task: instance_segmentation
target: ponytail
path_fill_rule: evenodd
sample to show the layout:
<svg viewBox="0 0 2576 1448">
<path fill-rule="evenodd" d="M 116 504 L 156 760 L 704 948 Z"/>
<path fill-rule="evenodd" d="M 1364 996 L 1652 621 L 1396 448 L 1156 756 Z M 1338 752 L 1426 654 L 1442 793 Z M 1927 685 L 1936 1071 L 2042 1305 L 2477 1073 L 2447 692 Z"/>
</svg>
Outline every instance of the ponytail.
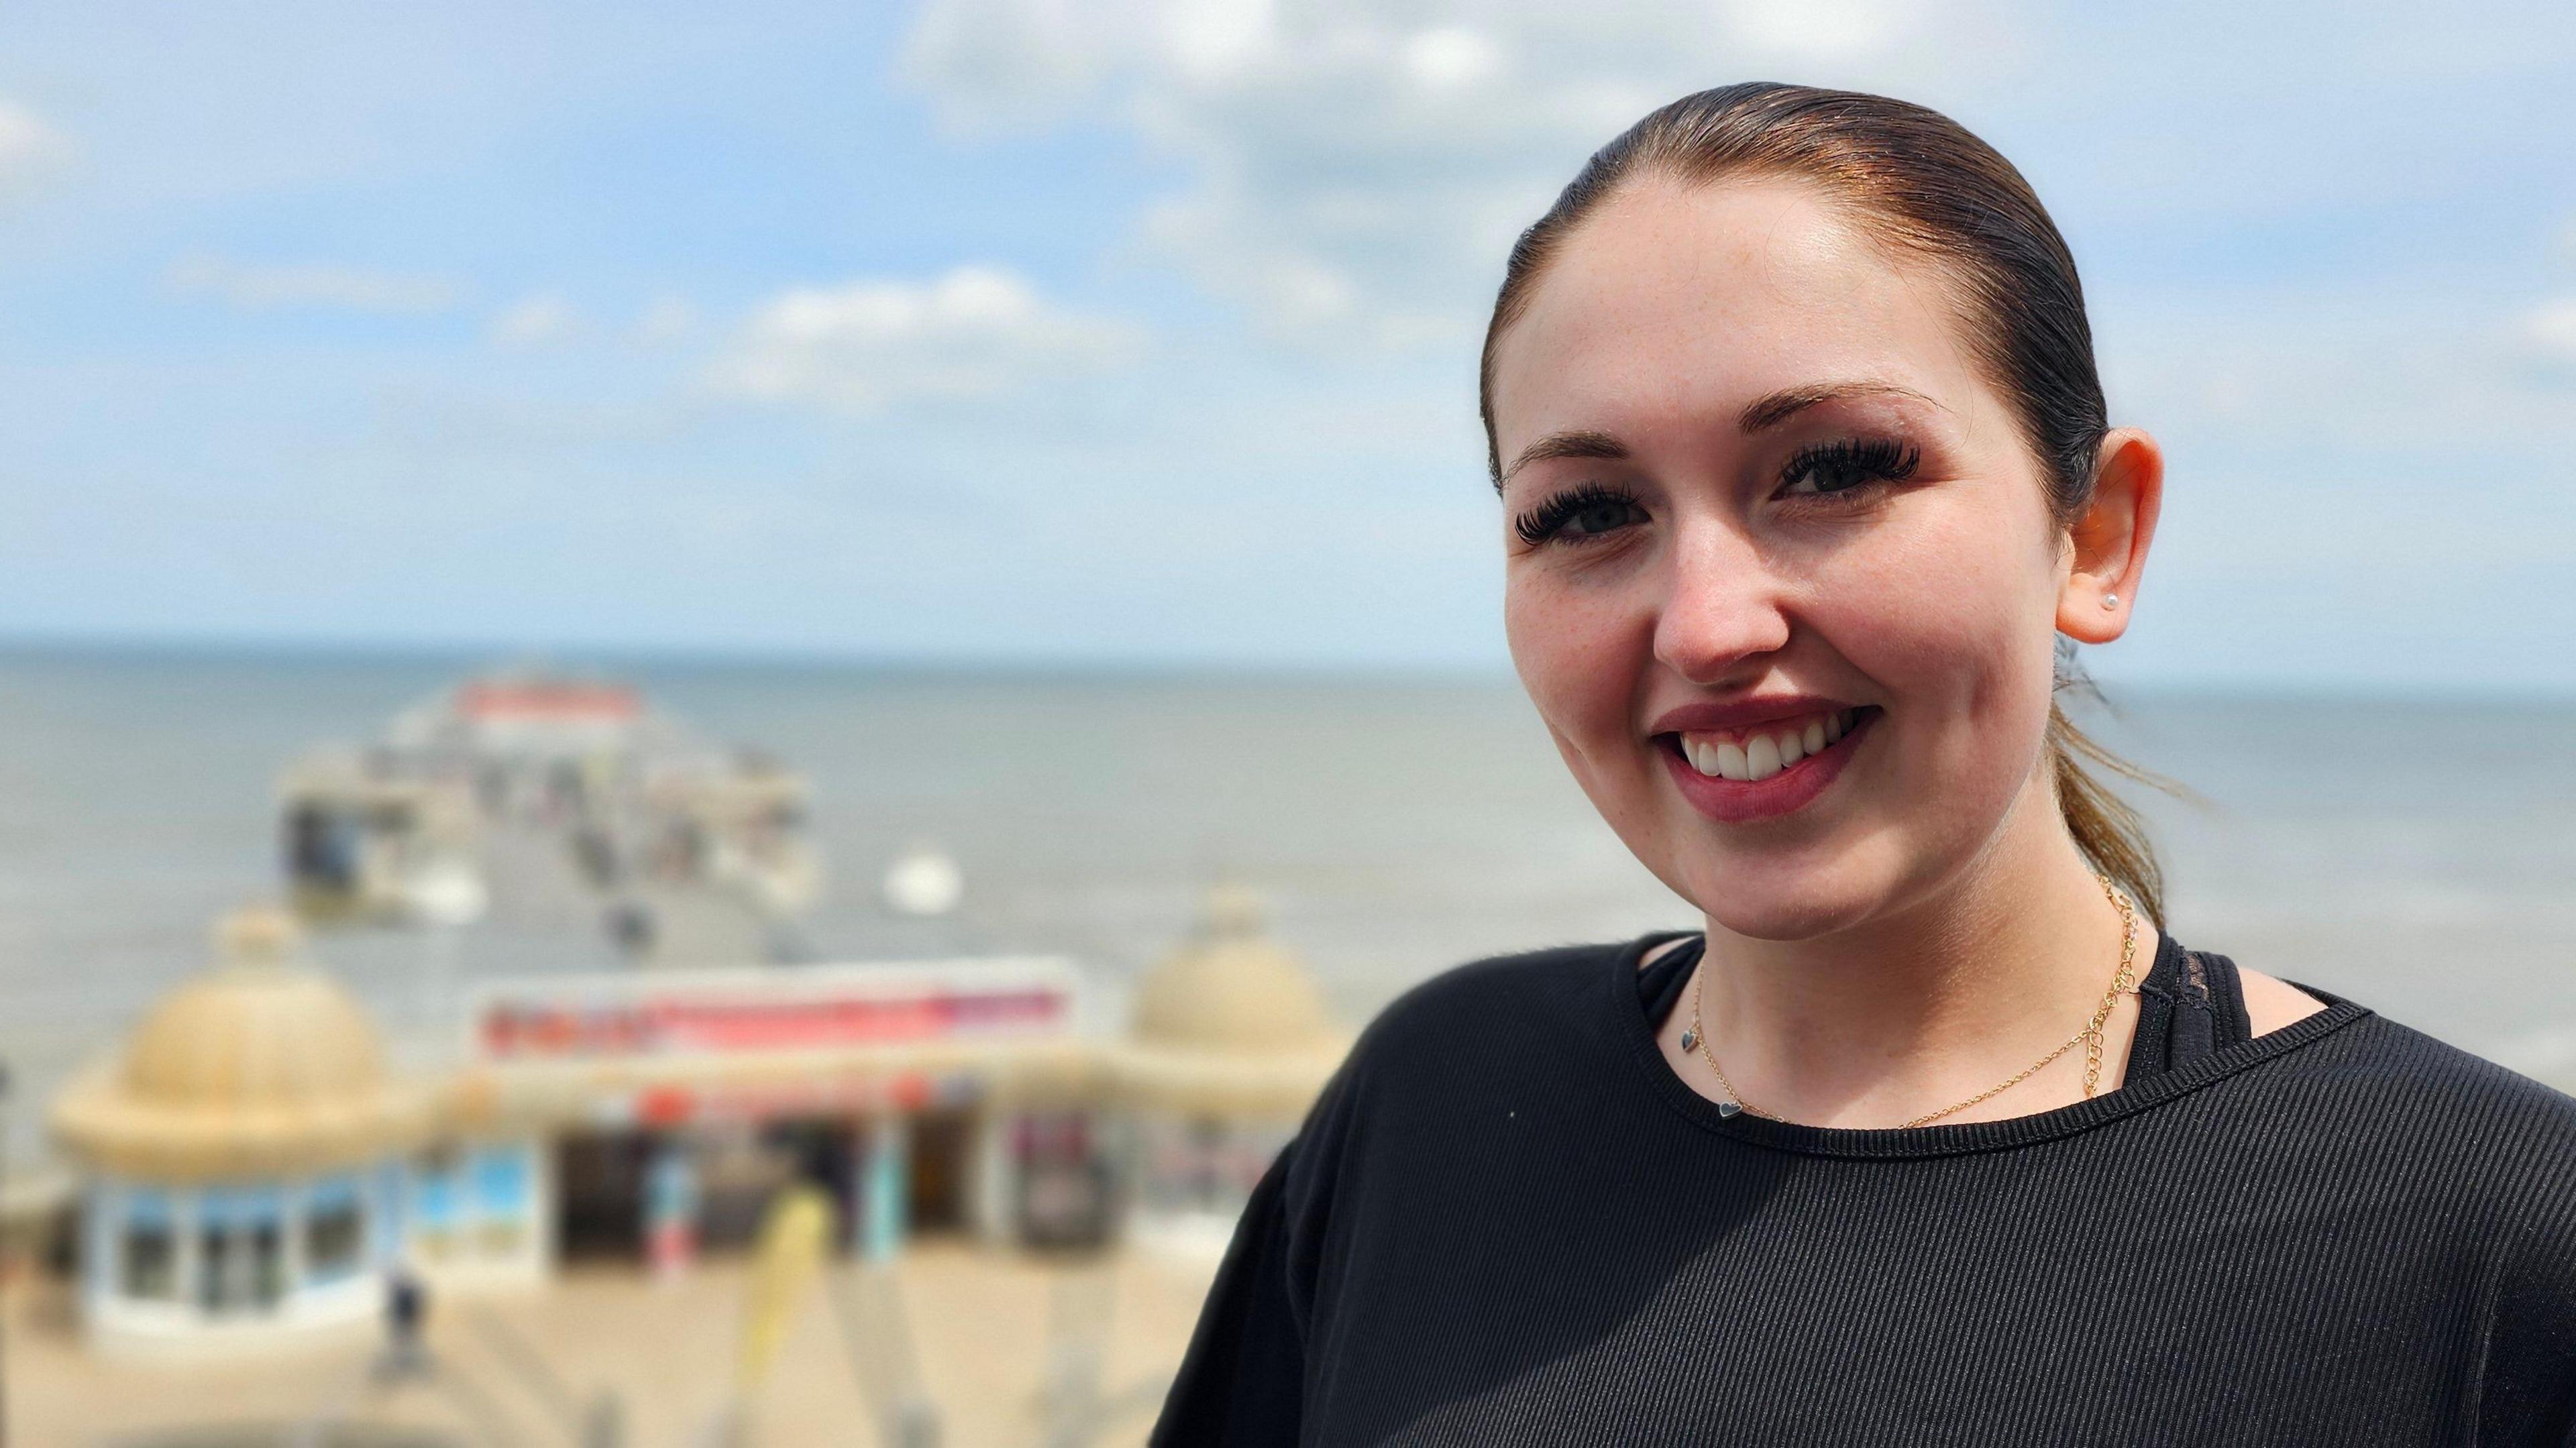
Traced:
<svg viewBox="0 0 2576 1448">
<path fill-rule="evenodd" d="M 2085 766 L 2090 765 L 2113 775 L 2181 797 L 2189 793 L 2179 785 L 2118 756 L 2077 728 L 2061 702 L 2053 697 L 2044 739 L 2057 803 L 2064 823 L 2084 858 L 2130 896 L 2147 919 L 2161 927 L 2165 920 L 2164 876 L 2142 815 Z M 2075 662 L 2072 640 L 2058 640 L 2057 688 L 2099 698 L 2098 690 Z"/>
</svg>

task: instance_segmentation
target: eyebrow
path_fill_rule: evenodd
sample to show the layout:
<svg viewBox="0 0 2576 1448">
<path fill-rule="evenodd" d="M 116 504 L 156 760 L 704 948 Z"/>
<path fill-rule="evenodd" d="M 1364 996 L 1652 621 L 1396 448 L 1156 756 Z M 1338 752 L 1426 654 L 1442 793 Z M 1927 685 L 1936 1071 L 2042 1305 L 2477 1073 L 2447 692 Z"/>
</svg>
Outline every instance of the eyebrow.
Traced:
<svg viewBox="0 0 2576 1448">
<path fill-rule="evenodd" d="M 1738 428 L 1747 435 L 1764 431 L 1811 407 L 1827 401 L 1863 396 L 1892 395 L 1908 397 L 1937 408 L 1942 405 L 1918 391 L 1889 382 L 1861 380 L 1803 385 L 1771 393 L 1747 405 L 1738 416 Z M 1497 488 L 1528 464 L 1555 459 L 1627 460 L 1631 455 L 1626 445 L 1610 434 L 1596 430 L 1571 430 L 1545 435 L 1520 452 L 1496 480 Z"/>
<path fill-rule="evenodd" d="M 1937 408 L 1942 407 L 1935 400 L 1915 390 L 1892 383 L 1868 380 L 1808 384 L 1775 392 L 1752 402 L 1739 414 L 1738 425 L 1743 433 L 1757 433 L 1779 424 L 1799 412 L 1826 401 L 1863 396 L 1892 395 L 1907 397 Z"/>
<path fill-rule="evenodd" d="M 1547 434 L 1522 450 L 1496 480 L 1498 487 L 1524 467 L 1535 462 L 1558 459 L 1626 460 L 1630 455 L 1627 447 L 1611 434 L 1595 430 L 1572 430 Z"/>
</svg>

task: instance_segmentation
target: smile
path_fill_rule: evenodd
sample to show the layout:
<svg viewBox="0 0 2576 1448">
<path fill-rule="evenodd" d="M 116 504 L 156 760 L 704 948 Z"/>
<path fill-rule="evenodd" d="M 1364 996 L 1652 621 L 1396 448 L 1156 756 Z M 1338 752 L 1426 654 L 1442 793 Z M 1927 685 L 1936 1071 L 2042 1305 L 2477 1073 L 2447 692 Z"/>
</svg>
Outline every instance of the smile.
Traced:
<svg viewBox="0 0 2576 1448">
<path fill-rule="evenodd" d="M 1726 729 L 1688 729 L 1653 736 L 1683 797 L 1697 812 L 1719 822 L 1736 823 L 1787 815 L 1804 807 L 1832 783 L 1883 710 L 1867 705 L 1827 709 Z"/>
<path fill-rule="evenodd" d="M 1837 709 L 1736 730 L 1720 731 L 1685 731 L 1664 736 L 1701 775 L 1751 782 L 1763 781 L 1797 765 L 1805 758 L 1821 755 L 1844 739 L 1854 725 L 1857 709 Z"/>
</svg>

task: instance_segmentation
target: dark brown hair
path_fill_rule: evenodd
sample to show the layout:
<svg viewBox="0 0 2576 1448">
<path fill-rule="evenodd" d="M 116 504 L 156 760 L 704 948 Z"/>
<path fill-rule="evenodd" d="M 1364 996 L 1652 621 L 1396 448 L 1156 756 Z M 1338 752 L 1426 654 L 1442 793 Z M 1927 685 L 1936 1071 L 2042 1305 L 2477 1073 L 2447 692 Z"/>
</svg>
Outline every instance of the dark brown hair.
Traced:
<svg viewBox="0 0 2576 1448">
<path fill-rule="evenodd" d="M 1545 214 L 1522 234 L 1511 252 L 1481 353 L 1479 396 L 1491 474 L 1502 483 L 1491 396 L 1497 341 L 1526 310 L 1536 282 L 1569 235 L 1623 183 L 1645 174 L 1701 185 L 1734 175 L 1807 181 L 1861 218 L 1875 239 L 1939 263 L 1959 288 L 1971 355 L 2007 400 L 2041 469 L 2050 507 L 2060 526 L 2071 526 L 2090 505 L 2107 414 L 2075 263 L 2060 233 L 2023 176 L 1999 153 L 1952 120 L 1927 108 L 1879 96 L 1755 81 L 1696 93 L 1655 110 L 1594 154 Z M 2084 767 L 2087 762 L 2132 779 L 2161 784 L 2084 736 L 2054 699 L 2046 735 L 2055 792 L 2065 822 L 2084 856 L 2134 897 L 2151 920 L 2163 920 L 2163 880 L 2141 817 Z M 2068 640 L 2060 638 L 2055 686 L 2088 688 Z"/>
</svg>

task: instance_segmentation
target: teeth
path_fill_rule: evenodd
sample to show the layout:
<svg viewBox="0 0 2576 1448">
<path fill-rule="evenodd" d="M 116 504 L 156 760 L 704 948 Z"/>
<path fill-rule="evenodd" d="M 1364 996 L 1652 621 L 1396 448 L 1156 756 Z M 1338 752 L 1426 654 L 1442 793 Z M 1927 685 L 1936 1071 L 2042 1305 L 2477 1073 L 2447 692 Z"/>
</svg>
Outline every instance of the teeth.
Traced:
<svg viewBox="0 0 2576 1448">
<path fill-rule="evenodd" d="M 1745 750 L 1748 779 L 1757 782 L 1779 773 L 1783 765 L 1778 746 L 1774 739 L 1766 735 L 1756 735 L 1749 742 Z"/>
<path fill-rule="evenodd" d="M 1683 736 L 1678 743 L 1685 760 L 1702 775 L 1741 781 L 1763 780 L 1835 744 L 1852 729 L 1857 710 L 1834 710 L 1777 728 L 1777 732 L 1751 735 L 1740 740 L 1715 735 Z"/>
</svg>

